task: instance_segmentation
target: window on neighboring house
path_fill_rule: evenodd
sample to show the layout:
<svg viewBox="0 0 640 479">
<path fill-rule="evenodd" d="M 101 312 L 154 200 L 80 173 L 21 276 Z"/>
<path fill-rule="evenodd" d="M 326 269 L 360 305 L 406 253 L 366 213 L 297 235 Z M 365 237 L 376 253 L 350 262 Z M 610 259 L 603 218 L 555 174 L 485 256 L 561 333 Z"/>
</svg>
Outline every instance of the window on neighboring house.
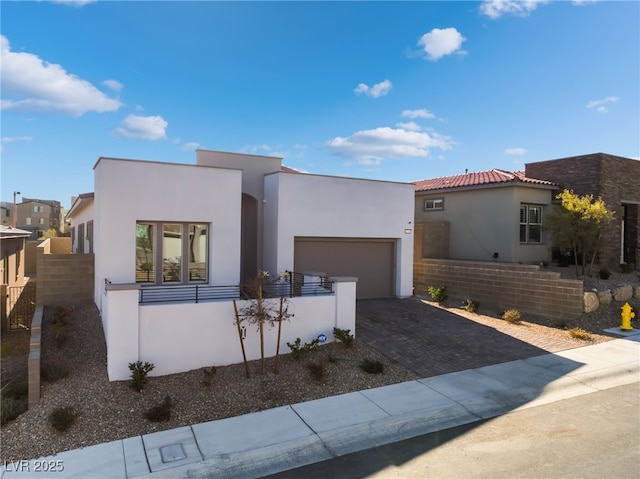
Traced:
<svg viewBox="0 0 640 479">
<path fill-rule="evenodd" d="M 39 224 L 42 225 L 45 223 L 44 218 L 39 218 L 38 221 Z"/>
<path fill-rule="evenodd" d="M 137 222 L 136 227 L 136 282 L 145 284 L 177 284 L 200 283 L 207 281 L 208 265 L 208 245 L 209 225 L 196 223 L 179 223 Z"/>
<path fill-rule="evenodd" d="M 33 206 L 33 212 L 35 213 L 39 213 L 44 211 L 44 210 L 43 206 Z"/>
<path fill-rule="evenodd" d="M 542 243 L 542 206 L 538 205 L 530 205 L 522 204 L 520 207 L 520 243 L 529 243 L 538 244 Z"/>
<path fill-rule="evenodd" d="M 89 248 L 89 249 L 88 253 L 92 254 L 93 252 L 93 222 L 92 220 L 87 222 L 87 227 L 86 238 L 88 242 Z"/>
<path fill-rule="evenodd" d="M 432 199 L 428 199 L 424 200 L 424 210 L 426 211 L 430 211 L 443 210 L 444 208 L 444 199 L 442 198 L 436 198 Z"/>
<path fill-rule="evenodd" d="M 26 219 L 26 225 L 31 225 L 31 219 L 32 218 L 28 217 Z"/>
<path fill-rule="evenodd" d="M 77 230 L 78 234 L 77 243 L 77 253 L 82 255 L 85 251 L 84 250 L 85 241 L 84 236 L 84 224 L 79 224 Z"/>
</svg>

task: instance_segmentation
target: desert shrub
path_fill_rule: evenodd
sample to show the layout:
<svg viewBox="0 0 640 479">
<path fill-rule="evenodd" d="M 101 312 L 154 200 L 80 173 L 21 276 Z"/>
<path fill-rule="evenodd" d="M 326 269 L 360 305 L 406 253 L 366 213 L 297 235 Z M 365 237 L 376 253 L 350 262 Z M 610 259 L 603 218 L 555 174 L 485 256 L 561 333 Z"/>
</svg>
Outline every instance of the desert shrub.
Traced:
<svg viewBox="0 0 640 479">
<path fill-rule="evenodd" d="M 298 360 L 310 352 L 316 350 L 319 346 L 319 341 L 317 338 L 313 339 L 310 343 L 302 343 L 300 338 L 296 338 L 294 344 L 287 342 L 287 346 L 290 348 L 293 359 Z"/>
<path fill-rule="evenodd" d="M 129 363 L 128 366 L 131 372 L 131 378 L 130 387 L 135 390 L 139 392 L 143 389 L 147 382 L 147 376 L 150 371 L 155 367 L 153 363 L 137 361 L 133 363 Z"/>
<path fill-rule="evenodd" d="M 588 341 L 592 339 L 591 335 L 586 331 L 584 329 L 578 328 L 573 328 L 568 331 L 570 336 L 575 339 L 584 340 L 584 341 Z"/>
<path fill-rule="evenodd" d="M 603 280 L 608 280 L 611 274 L 611 273 L 608 268 L 604 267 L 601 267 L 599 270 L 599 278 Z"/>
<path fill-rule="evenodd" d="M 15 410 L 14 401 L 12 397 L 6 397 L 3 395 L 0 401 L 0 424 L 3 425 L 15 418 L 17 415 Z"/>
<path fill-rule="evenodd" d="M 635 266 L 631 263 L 621 263 L 620 266 L 620 272 L 624 274 L 629 274 L 633 271 L 634 267 Z"/>
<path fill-rule="evenodd" d="M 8 341 L 5 342 L 0 345 L 0 358 L 4 358 L 9 355 L 10 352 L 13 347 L 12 343 Z"/>
<path fill-rule="evenodd" d="M 350 334 L 350 330 L 348 329 L 333 328 L 333 333 L 335 338 L 342 343 L 345 347 L 349 348 L 352 347 L 355 341 L 354 335 Z"/>
<path fill-rule="evenodd" d="M 508 322 L 513 324 L 517 324 L 520 323 L 521 319 L 521 314 L 518 310 L 512 309 L 505 311 L 502 315 L 502 319 Z"/>
<path fill-rule="evenodd" d="M 65 363 L 61 362 L 49 362 L 42 366 L 44 367 L 41 370 L 41 377 L 46 381 L 50 383 L 56 382 L 69 376 L 70 370 L 69 366 Z"/>
<path fill-rule="evenodd" d="M 428 287 L 428 292 L 431 297 L 437 302 L 441 302 L 447 299 L 447 290 L 446 286 L 437 287 L 431 286 Z"/>
<path fill-rule="evenodd" d="M 471 313 L 475 313 L 479 307 L 479 303 L 475 301 L 469 299 L 462 301 L 461 309 Z"/>
<path fill-rule="evenodd" d="M 164 400 L 160 403 L 152 407 L 143 414 L 145 418 L 152 422 L 164 422 L 169 421 L 171 416 L 172 402 L 170 396 L 167 395 Z"/>
<path fill-rule="evenodd" d="M 16 400 L 28 395 L 28 383 L 26 379 L 19 379 L 21 378 L 13 380 L 6 384 L 2 391 L 2 398 L 10 398 Z"/>
<path fill-rule="evenodd" d="M 55 409 L 50 413 L 49 418 L 49 422 L 54 429 L 60 432 L 65 432 L 74 424 L 76 417 L 75 413 L 72 407 L 66 406 L 68 407 L 59 407 Z"/>
<path fill-rule="evenodd" d="M 313 379 L 318 382 L 322 382 L 326 377 L 326 368 L 324 363 L 320 361 L 316 362 L 310 362 L 306 364 L 306 366 L 310 373 Z"/>
<path fill-rule="evenodd" d="M 339 359 L 338 357 L 332 354 L 328 354 L 328 356 L 327 358 L 329 363 L 337 363 Z"/>
<path fill-rule="evenodd" d="M 369 374 L 380 374 L 384 372 L 384 364 L 379 361 L 375 360 L 371 360 L 367 358 L 365 358 L 360 365 L 360 368 L 364 371 Z"/>
<path fill-rule="evenodd" d="M 210 368 L 206 368 L 202 370 L 203 374 L 203 379 L 201 382 L 202 385 L 207 388 L 211 386 L 213 378 L 216 373 L 216 369 L 214 365 Z"/>
</svg>

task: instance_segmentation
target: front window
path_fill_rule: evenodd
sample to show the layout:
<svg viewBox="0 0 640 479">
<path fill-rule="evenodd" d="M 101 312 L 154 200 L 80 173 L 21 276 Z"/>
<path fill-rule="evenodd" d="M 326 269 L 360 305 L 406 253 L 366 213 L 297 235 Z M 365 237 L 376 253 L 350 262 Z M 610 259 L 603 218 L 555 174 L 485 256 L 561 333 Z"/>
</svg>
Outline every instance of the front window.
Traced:
<svg viewBox="0 0 640 479">
<path fill-rule="evenodd" d="M 136 226 L 136 282 L 151 284 L 176 284 L 203 283 L 207 282 L 208 264 L 208 234 L 209 228 L 208 224 L 179 223 L 139 222 Z"/>
<path fill-rule="evenodd" d="M 424 210 L 427 211 L 434 211 L 443 210 L 444 208 L 444 199 L 442 198 L 436 198 L 432 199 L 426 199 L 424 202 Z"/>
<path fill-rule="evenodd" d="M 542 243 L 542 206 L 538 205 L 523 205 L 520 206 L 520 243 L 529 243 L 538 244 Z"/>
</svg>

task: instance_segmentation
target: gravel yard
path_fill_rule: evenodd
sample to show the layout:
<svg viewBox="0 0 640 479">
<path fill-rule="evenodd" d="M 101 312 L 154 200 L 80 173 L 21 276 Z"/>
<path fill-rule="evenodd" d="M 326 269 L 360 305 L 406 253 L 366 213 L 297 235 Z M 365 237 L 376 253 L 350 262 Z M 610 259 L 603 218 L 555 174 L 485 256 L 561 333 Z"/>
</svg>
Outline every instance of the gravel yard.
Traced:
<svg viewBox="0 0 640 479">
<path fill-rule="evenodd" d="M 162 377 L 151 377 L 145 389 L 139 393 L 130 388 L 128 382 L 109 382 L 106 375 L 106 349 L 99 315 L 94 305 L 85 305 L 76 308 L 70 321 L 71 327 L 67 341 L 59 347 L 51 324 L 53 308 L 46 308 L 43 328 L 42 369 L 67 366 L 69 376 L 52 383 L 43 381 L 41 401 L 38 405 L 2 427 L 1 459 L 5 461 L 40 457 L 67 450 L 171 428 L 229 417 L 294 403 L 416 379 L 416 374 L 358 340 L 350 350 L 338 343 L 328 344 L 297 362 L 288 353 L 281 357 L 279 374 L 273 374 L 273 359 L 268 360 L 268 372 L 262 375 L 259 361 L 250 362 L 251 377 L 247 380 L 243 364 L 215 368 L 215 373 L 203 369 Z M 526 316 L 523 325 L 508 325 L 480 309 L 480 314 L 467 313 L 457 308 L 459 302 L 451 302 L 448 309 L 470 319 L 492 325 L 501 331 L 514 336 L 534 334 L 542 344 L 545 337 L 568 337 L 567 330 L 551 327 L 554 321 Z M 11 350 L 2 360 L 3 385 L 8 378 L 26 378 L 26 361 L 29 337 L 28 332 L 11 332 L 2 338 L 3 345 L 11 341 Z M 593 343 L 611 339 L 601 334 L 603 328 L 620 326 L 620 303 L 614 303 L 568 323 L 564 327 L 579 327 L 594 334 Z M 77 415 L 76 422 L 67 432 L 59 433 L 48 424 L 48 416 L 55 407 L 71 406 Z M 608 281 L 591 278 L 585 279 L 585 290 L 612 288 L 620 284 L 640 284 L 636 272 L 625 275 L 614 273 Z M 161 402 L 168 394 L 173 405 L 170 421 L 153 423 L 144 418 L 144 413 Z M 365 358 L 383 362 L 385 374 L 366 374 L 359 366 Z M 324 363 L 326 377 L 319 381 L 312 377 L 306 364 L 312 361 Z M 576 279 L 573 268 L 557 268 L 563 276 Z M 640 307 L 640 299 L 634 297 L 630 302 L 636 312 Z M 572 347 L 588 344 L 573 340 Z M 284 353 L 290 350 L 284 345 Z"/>
</svg>

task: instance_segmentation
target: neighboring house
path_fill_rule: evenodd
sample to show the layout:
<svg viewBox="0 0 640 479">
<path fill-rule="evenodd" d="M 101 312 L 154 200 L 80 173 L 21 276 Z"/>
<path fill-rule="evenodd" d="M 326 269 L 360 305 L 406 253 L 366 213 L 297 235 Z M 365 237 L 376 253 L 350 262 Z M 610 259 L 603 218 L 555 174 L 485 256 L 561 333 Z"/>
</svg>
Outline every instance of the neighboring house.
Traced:
<svg viewBox="0 0 640 479">
<path fill-rule="evenodd" d="M 8 227 L 13 226 L 13 219 L 14 207 L 13 203 L 7 202 L 0 202 L 0 218 L 1 216 L 0 224 Z"/>
<path fill-rule="evenodd" d="M 66 215 L 64 223 L 70 225 L 71 243 L 72 253 L 82 254 L 83 253 L 93 253 L 93 213 L 94 193 L 85 193 L 73 198 L 72 206 Z"/>
<path fill-rule="evenodd" d="M 61 207 L 60 202 L 53 200 L 48 200 L 32 199 L 23 197 L 22 202 L 16 205 L 17 221 L 17 227 L 32 232 L 30 240 L 36 240 L 43 236 L 44 232 L 50 229 L 54 229 L 60 233 L 61 217 Z"/>
<path fill-rule="evenodd" d="M 1 312 L 2 330 L 4 331 L 7 323 L 6 318 L 12 314 L 15 306 L 19 303 L 19 299 L 26 281 L 25 274 L 25 241 L 31 234 L 31 232 L 2 225 L 0 227 L 0 274 L 1 280 L 0 284 L 1 308 Z"/>
<path fill-rule="evenodd" d="M 510 172 L 494 169 L 493 170 L 415 181 L 416 254 L 421 258 L 427 258 L 535 263 L 549 260 L 551 256 L 550 239 L 544 228 L 544 218 L 552 199 L 552 192 L 558 188 L 554 183 L 526 176 L 521 172 Z"/>
<path fill-rule="evenodd" d="M 100 158 L 94 167 L 95 197 L 78 198 L 69 214 L 77 242 L 79 226 L 93 221 L 93 248 L 95 256 L 95 302 L 100 309 L 107 343 L 109 376 L 112 380 L 129 378 L 128 362 L 139 360 L 155 362 L 154 374 L 167 374 L 214 364 L 221 365 L 242 361 L 231 300 L 203 301 L 203 295 L 229 291 L 237 297 L 238 283 L 254 278 L 260 269 L 273 274 L 286 270 L 307 274 L 305 281 L 320 280 L 311 290 L 312 296 L 292 299 L 296 318 L 283 329 L 282 345 L 299 337 L 306 342 L 323 333 L 331 340 L 332 327 L 355 330 L 355 298 L 411 296 L 413 279 L 413 184 L 303 174 L 282 166 L 280 158 L 200 150 L 195 165 L 108 158 Z M 324 288 L 325 276 L 358 277 L 336 279 L 329 291 Z M 247 329 L 248 344 L 256 344 L 255 331 Z M 255 358 L 257 348 L 248 347 L 250 360 Z"/>
<path fill-rule="evenodd" d="M 614 224 L 605 231 L 604 246 L 601 255 L 601 262 L 613 268 L 624 262 L 640 269 L 640 161 L 628 158 L 601 153 L 592 154 L 525 164 L 525 175 L 544 179 L 558 184 L 560 189 L 568 188 L 580 195 L 591 195 L 602 198 L 607 208 L 615 212 Z"/>
</svg>

